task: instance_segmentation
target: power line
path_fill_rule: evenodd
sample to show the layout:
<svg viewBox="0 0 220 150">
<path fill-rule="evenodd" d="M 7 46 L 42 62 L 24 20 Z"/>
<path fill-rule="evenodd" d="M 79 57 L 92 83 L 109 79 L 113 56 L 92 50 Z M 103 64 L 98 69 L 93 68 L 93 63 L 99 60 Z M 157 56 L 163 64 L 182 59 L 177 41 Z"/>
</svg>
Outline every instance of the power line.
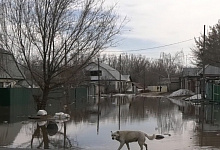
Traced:
<svg viewBox="0 0 220 150">
<path fill-rule="evenodd" d="M 141 51 L 148 50 L 161 48 L 171 46 L 183 43 L 193 40 L 195 39 L 193 38 L 194 39 L 190 39 L 182 41 L 181 41 L 174 43 L 164 45 L 153 47 L 140 49 L 126 50 L 126 52 L 139 51 Z M 125 52 L 123 51 L 105 51 L 108 52 Z M 198 38 L 197 36 L 196 38 Z"/>
</svg>

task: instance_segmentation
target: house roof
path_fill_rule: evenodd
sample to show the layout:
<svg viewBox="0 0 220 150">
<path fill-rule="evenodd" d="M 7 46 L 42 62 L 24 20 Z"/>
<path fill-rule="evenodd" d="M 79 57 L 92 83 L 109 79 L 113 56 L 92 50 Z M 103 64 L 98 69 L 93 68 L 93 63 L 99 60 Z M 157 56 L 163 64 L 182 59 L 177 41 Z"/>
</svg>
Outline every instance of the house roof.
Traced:
<svg viewBox="0 0 220 150">
<path fill-rule="evenodd" d="M 131 75 L 123 75 L 126 80 L 127 81 L 131 81 L 130 76 Z"/>
<path fill-rule="evenodd" d="M 139 89 L 143 89 L 145 87 L 140 83 L 132 82 L 133 86 L 134 85 Z"/>
<path fill-rule="evenodd" d="M 220 75 L 220 67 L 213 66 L 211 65 L 206 65 L 205 68 L 205 75 Z M 198 75 L 201 74 L 203 74 L 203 69 L 200 69 L 199 73 L 198 71 Z"/>
<path fill-rule="evenodd" d="M 0 79 L 15 79 L 17 80 L 24 79 L 23 75 L 22 74 L 18 68 L 15 61 L 14 61 L 13 57 L 11 53 L 5 50 L 0 48 Z"/>
<path fill-rule="evenodd" d="M 183 68 L 183 77 L 188 76 L 198 76 L 198 71 L 202 69 L 200 68 Z"/>
<path fill-rule="evenodd" d="M 108 73 L 112 75 L 112 77 L 116 80 L 121 80 L 125 81 L 128 79 L 126 78 L 122 75 L 119 73 L 120 72 L 106 64 L 102 63 L 99 63 L 99 66 L 103 69 L 105 69 Z M 98 65 L 98 63 L 96 62 L 91 62 L 89 65 L 93 64 Z"/>
<path fill-rule="evenodd" d="M 12 54 L 10 52 L 5 50 L 1 48 L 0 49 L 0 53 L 5 54 Z"/>
</svg>

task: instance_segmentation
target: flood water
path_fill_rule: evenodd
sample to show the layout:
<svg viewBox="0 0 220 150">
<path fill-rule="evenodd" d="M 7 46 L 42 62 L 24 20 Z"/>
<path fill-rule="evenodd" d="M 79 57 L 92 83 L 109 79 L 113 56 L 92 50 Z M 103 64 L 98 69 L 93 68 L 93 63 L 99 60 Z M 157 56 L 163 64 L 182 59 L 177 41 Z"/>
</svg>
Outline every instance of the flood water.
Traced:
<svg viewBox="0 0 220 150">
<path fill-rule="evenodd" d="M 53 120 L 47 121 L 28 119 L 28 115 L 18 116 L 12 110 L 8 111 L 11 108 L 1 108 L 0 123 L 0 147 L 9 148 L 24 148 L 43 149 L 47 148 L 52 149 L 61 149 L 61 148 L 93 150 L 118 150 L 119 142 L 111 139 L 111 131 L 122 130 L 139 130 L 143 131 L 149 135 L 154 134 L 161 134 L 165 136 L 165 138 L 161 140 L 146 140 L 149 150 L 200 150 L 198 149 L 211 150 L 220 149 L 220 107 L 217 105 L 197 105 L 173 99 L 168 99 L 164 97 L 140 97 L 124 97 L 102 98 L 100 101 L 100 105 L 97 105 L 97 100 L 88 100 L 80 108 L 74 106 L 68 111 L 71 116 L 69 120 Z M 131 150 L 138 150 L 140 146 L 136 143 L 130 143 Z M 121 150 L 127 150 L 126 144 Z"/>
</svg>

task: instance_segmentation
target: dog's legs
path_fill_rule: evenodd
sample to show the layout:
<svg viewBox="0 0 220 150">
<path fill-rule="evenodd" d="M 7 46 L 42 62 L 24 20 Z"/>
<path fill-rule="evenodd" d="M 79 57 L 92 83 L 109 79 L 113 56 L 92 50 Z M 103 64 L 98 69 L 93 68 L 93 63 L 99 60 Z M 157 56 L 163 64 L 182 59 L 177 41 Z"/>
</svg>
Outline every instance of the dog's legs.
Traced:
<svg viewBox="0 0 220 150">
<path fill-rule="evenodd" d="M 143 145 L 138 145 L 140 146 L 140 150 L 143 150 Z"/>
<path fill-rule="evenodd" d="M 140 145 L 140 150 L 143 150 L 143 144 L 146 148 L 146 150 L 147 150 L 147 144 L 141 141 L 138 141 L 139 147 Z"/>
<path fill-rule="evenodd" d="M 146 148 L 146 150 L 148 149 L 147 146 L 147 144 L 145 142 L 144 145 Z"/>
<path fill-rule="evenodd" d="M 128 150 L 130 150 L 129 143 L 126 143 Z"/>
<path fill-rule="evenodd" d="M 121 142 L 119 147 L 118 150 L 120 150 L 123 146 L 125 143 L 123 142 Z"/>
</svg>

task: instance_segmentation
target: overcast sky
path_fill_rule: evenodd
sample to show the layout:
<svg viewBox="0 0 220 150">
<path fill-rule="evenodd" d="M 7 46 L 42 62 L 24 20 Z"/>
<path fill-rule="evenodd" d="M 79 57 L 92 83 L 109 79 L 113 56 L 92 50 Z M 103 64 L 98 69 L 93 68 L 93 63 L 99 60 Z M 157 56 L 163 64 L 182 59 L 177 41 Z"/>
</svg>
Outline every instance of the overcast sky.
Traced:
<svg viewBox="0 0 220 150">
<path fill-rule="evenodd" d="M 126 16 L 129 21 L 124 29 L 124 33 L 120 38 L 121 40 L 117 47 L 107 49 L 106 52 L 118 51 L 118 55 L 120 53 L 125 52 L 129 54 L 140 54 L 144 55 L 149 58 L 160 58 L 160 53 L 162 52 L 174 54 L 178 51 L 183 50 L 184 54 L 187 55 L 189 61 L 191 55 L 191 48 L 195 47 L 194 38 L 199 37 L 203 32 L 203 28 L 206 24 L 207 33 L 210 26 L 217 24 L 220 17 L 220 0 L 106 0 L 107 3 L 112 4 L 117 4 L 116 11 L 122 18 Z M 161 48 L 154 48 L 159 47 Z"/>
</svg>

